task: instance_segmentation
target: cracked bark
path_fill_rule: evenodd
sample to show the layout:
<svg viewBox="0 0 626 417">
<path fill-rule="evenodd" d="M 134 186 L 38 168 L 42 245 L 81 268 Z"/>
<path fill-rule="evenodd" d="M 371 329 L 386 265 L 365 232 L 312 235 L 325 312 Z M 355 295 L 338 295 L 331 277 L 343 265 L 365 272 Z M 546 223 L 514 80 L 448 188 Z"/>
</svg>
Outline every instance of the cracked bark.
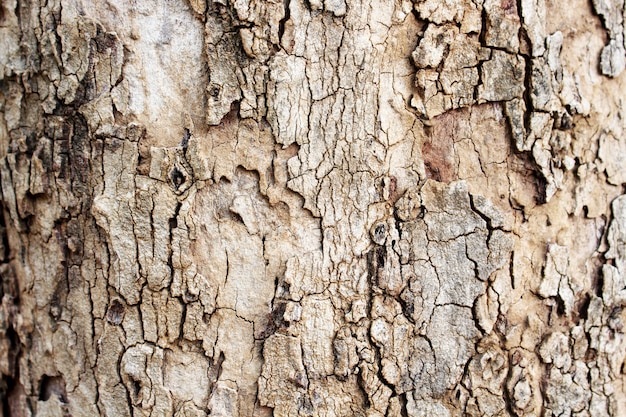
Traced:
<svg viewBox="0 0 626 417">
<path fill-rule="evenodd" d="M 0 235 L 0 391 L 2 416 L 419 416 L 423 415 L 618 416 L 626 414 L 624 314 L 626 303 L 626 214 L 622 93 L 626 90 L 623 1 L 576 1 L 567 6 L 541 0 L 405 0 L 364 2 L 359 0 L 179 0 L 167 2 L 3 0 L 0 4 Z"/>
</svg>

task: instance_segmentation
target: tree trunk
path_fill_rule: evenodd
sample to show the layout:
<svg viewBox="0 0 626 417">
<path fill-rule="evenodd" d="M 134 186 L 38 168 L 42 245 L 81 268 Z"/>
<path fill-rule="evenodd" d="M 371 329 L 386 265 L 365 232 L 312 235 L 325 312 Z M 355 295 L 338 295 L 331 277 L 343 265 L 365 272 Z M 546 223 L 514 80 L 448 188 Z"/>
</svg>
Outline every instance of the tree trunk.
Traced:
<svg viewBox="0 0 626 417">
<path fill-rule="evenodd" d="M 0 370 L 1 416 L 591 416 L 626 416 L 624 309 L 626 305 L 626 175 L 624 1 L 464 0 L 170 0 L 166 1 L 2 0 L 0 7 L 0 141 L 1 239 Z"/>
</svg>

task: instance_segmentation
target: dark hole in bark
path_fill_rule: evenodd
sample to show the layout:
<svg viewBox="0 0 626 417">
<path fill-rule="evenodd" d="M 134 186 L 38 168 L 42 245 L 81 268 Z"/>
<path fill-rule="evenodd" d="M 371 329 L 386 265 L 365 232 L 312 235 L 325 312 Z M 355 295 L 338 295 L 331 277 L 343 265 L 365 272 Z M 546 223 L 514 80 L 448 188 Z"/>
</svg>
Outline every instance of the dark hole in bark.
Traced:
<svg viewBox="0 0 626 417">
<path fill-rule="evenodd" d="M 555 302 L 556 300 L 556 311 L 559 316 L 562 316 L 564 313 L 565 315 L 565 305 L 564 301 L 560 297 L 556 297 Z"/>
<path fill-rule="evenodd" d="M 221 90 L 220 86 L 216 85 L 210 87 L 208 91 L 209 95 L 215 98 L 217 98 L 219 95 Z"/>
<path fill-rule="evenodd" d="M 401 404 L 401 416 L 404 417 L 409 417 L 407 409 L 407 402 L 408 404 L 407 395 L 410 395 L 405 392 L 399 396 Z"/>
<path fill-rule="evenodd" d="M 287 304 L 285 303 L 277 303 L 271 313 L 273 323 L 274 323 L 276 327 L 280 327 L 285 325 L 283 318 L 286 310 Z"/>
<path fill-rule="evenodd" d="M 546 199 L 546 192 L 547 182 L 545 178 L 538 172 L 533 173 L 536 192 L 535 198 L 535 202 L 539 205 L 545 204 L 547 200 Z"/>
<path fill-rule="evenodd" d="M 56 287 L 49 304 L 50 308 L 49 312 L 52 318 L 56 321 L 60 320 L 63 310 L 66 305 L 67 295 L 69 291 L 68 283 L 67 279 L 59 279 L 56 285 Z M 67 278 L 67 269 L 62 276 L 63 278 Z M 63 243 L 64 248 L 66 243 Z"/>
<path fill-rule="evenodd" d="M 366 384 L 366 383 L 363 378 L 361 371 L 357 376 L 358 376 L 357 382 L 362 391 L 365 395 L 363 395 L 363 405 L 365 409 L 369 409 L 371 407 L 371 403 L 367 395 L 366 394 L 368 391 Z"/>
<path fill-rule="evenodd" d="M 573 120 L 571 116 L 568 112 L 566 112 L 561 116 L 560 125 L 560 129 L 564 130 L 568 130 L 572 128 L 573 126 Z"/>
<path fill-rule="evenodd" d="M 191 134 L 189 130 L 190 129 L 184 128 L 185 132 L 181 141 L 181 147 L 185 150 L 186 150 L 189 144 L 189 139 L 191 138 Z"/>
<path fill-rule="evenodd" d="M 313 404 L 312 403 L 308 396 L 304 396 L 300 398 L 299 403 L 299 410 L 306 414 L 312 414 L 314 410 Z M 316 394 L 315 392 L 314 395 Z"/>
<path fill-rule="evenodd" d="M 281 19 L 279 23 L 279 27 L 278 36 L 280 41 L 281 41 L 285 31 L 285 26 L 286 22 L 290 19 L 290 0 L 285 0 L 283 1 L 285 13 L 283 19 Z"/>
<path fill-rule="evenodd" d="M 181 185 L 185 182 L 185 175 L 176 167 L 174 167 L 170 173 L 170 177 L 176 189 L 179 189 Z"/>
<path fill-rule="evenodd" d="M 107 313 L 107 320 L 111 323 L 115 325 L 119 325 L 123 320 L 125 313 L 125 308 L 122 303 L 118 299 L 114 299 L 109 306 Z"/>
<path fill-rule="evenodd" d="M 57 396 L 62 403 L 67 403 L 67 396 L 64 378 L 60 376 L 53 376 L 43 375 L 43 376 L 40 382 L 39 391 L 39 401 L 46 401 L 52 396 Z"/>
<path fill-rule="evenodd" d="M 414 305 L 415 301 L 413 296 L 407 287 L 402 293 L 398 300 L 401 306 L 405 316 L 412 322 L 413 321 Z"/>
<path fill-rule="evenodd" d="M 114 49 L 116 45 L 116 39 L 114 35 L 109 33 L 105 33 L 102 27 L 98 24 L 97 31 L 97 35 L 95 39 L 96 46 L 99 53 L 105 53 L 109 49 Z"/>
<path fill-rule="evenodd" d="M 188 303 L 196 301 L 198 298 L 198 296 L 194 294 L 193 294 L 187 290 L 186 290 L 184 295 L 184 299 L 186 303 Z"/>
<path fill-rule="evenodd" d="M 590 304 L 591 298 L 589 294 L 585 294 L 582 298 L 583 299 L 579 301 L 577 305 L 577 314 L 579 318 L 579 319 L 586 320 L 588 319 L 588 309 Z"/>
<path fill-rule="evenodd" d="M 169 226 L 169 236 L 170 248 L 173 240 L 173 232 L 176 227 L 177 229 L 178 223 L 177 219 L 182 203 L 178 202 L 173 216 L 168 220 Z M 169 250 L 168 263 L 171 271 L 174 271 L 173 262 L 172 263 L 173 250 Z"/>
<path fill-rule="evenodd" d="M 623 323 L 621 319 L 622 309 L 621 307 L 616 307 L 612 309 L 612 310 L 609 316 L 608 323 L 609 328 L 619 333 L 623 333 Z"/>
<path fill-rule="evenodd" d="M 19 295 L 18 281 L 12 265 L 8 263 L 0 264 L 0 296 L 3 297 L 6 295 L 10 297 L 10 299 L 14 305 L 19 304 L 20 294 Z M 6 255 L 5 259 L 8 259 L 8 241 L 6 233 L 2 233 L 3 245 Z M 0 225 L 0 230 L 4 231 L 5 229 Z"/>
<path fill-rule="evenodd" d="M 141 385 L 139 381 L 134 379 L 132 380 L 133 390 L 133 397 L 135 400 L 138 396 L 141 390 Z"/>
<path fill-rule="evenodd" d="M 10 416 L 10 407 L 8 399 L 9 395 L 8 394 L 9 390 L 15 386 L 15 380 L 8 376 L 4 376 L 0 382 L 0 392 L 2 399 L 2 411 L 4 416 Z"/>
<path fill-rule="evenodd" d="M 595 295 L 601 298 L 603 293 L 604 279 L 604 277 L 602 273 L 597 274 L 597 279 L 595 287 Z M 611 264 L 609 263 L 607 262 L 607 264 Z"/>
<path fill-rule="evenodd" d="M 376 256 L 377 264 L 378 268 L 383 268 L 385 265 L 386 252 L 386 248 L 385 247 L 381 247 L 376 249 Z"/>
<path fill-rule="evenodd" d="M 237 213 L 231 210 L 229 212 L 233 220 L 235 220 L 235 221 L 245 225 L 245 223 L 242 217 Z"/>
<path fill-rule="evenodd" d="M 377 242 L 385 241 L 384 240 L 386 231 L 386 227 L 385 223 L 380 223 L 375 227 L 374 232 L 374 236 Z"/>
<path fill-rule="evenodd" d="M 8 259 L 9 255 L 9 250 L 10 246 L 9 245 L 8 236 L 6 232 L 6 227 L 5 223 L 4 216 L 0 216 L 0 237 L 1 241 L 0 254 L 3 260 Z M 0 210 L 4 210 L 4 204 L 0 203 Z M 4 279 L 3 282 L 4 285 Z"/>
<path fill-rule="evenodd" d="M 280 328 L 288 327 L 288 323 L 285 322 L 283 318 L 286 310 L 286 303 L 282 302 L 278 302 L 274 307 L 271 313 L 269 314 L 267 323 L 266 328 L 262 331 L 258 337 L 262 339 L 266 339 L 273 334 Z"/>
<path fill-rule="evenodd" d="M 4 379 L 1 393 L 3 402 L 2 409 L 4 416 L 11 417 L 20 416 L 24 415 L 26 399 L 26 393 L 23 385 L 19 381 L 19 375 L 14 378 L 5 376 L 6 379 Z"/>
</svg>

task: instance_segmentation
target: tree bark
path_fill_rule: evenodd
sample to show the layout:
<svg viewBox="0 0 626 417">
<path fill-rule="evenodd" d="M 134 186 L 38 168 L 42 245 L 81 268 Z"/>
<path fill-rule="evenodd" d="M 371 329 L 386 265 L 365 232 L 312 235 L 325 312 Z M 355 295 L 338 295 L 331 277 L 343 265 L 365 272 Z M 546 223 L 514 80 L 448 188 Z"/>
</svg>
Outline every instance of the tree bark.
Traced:
<svg viewBox="0 0 626 417">
<path fill-rule="evenodd" d="M 542 0 L 185 0 L 154 1 L 4 0 L 0 4 L 0 235 L 0 360 L 2 416 L 588 416 L 626 416 L 624 309 L 626 305 L 626 180 L 624 0 L 562 3 Z"/>
</svg>

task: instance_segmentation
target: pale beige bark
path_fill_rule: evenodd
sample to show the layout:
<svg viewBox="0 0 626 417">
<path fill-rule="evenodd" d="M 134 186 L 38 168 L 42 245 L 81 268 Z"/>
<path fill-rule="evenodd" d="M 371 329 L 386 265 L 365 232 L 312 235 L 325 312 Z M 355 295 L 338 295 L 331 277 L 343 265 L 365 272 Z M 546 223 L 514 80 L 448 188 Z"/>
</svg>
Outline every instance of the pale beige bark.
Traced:
<svg viewBox="0 0 626 417">
<path fill-rule="evenodd" d="M 623 1 L 465 0 L 173 0 L 169 1 L 5 0 L 0 4 L 0 185 L 3 215 L 1 220 L 0 389 L 3 416 L 510 416 L 626 416 L 624 313 L 626 302 L 626 176 L 623 96 L 626 90 Z"/>
</svg>

